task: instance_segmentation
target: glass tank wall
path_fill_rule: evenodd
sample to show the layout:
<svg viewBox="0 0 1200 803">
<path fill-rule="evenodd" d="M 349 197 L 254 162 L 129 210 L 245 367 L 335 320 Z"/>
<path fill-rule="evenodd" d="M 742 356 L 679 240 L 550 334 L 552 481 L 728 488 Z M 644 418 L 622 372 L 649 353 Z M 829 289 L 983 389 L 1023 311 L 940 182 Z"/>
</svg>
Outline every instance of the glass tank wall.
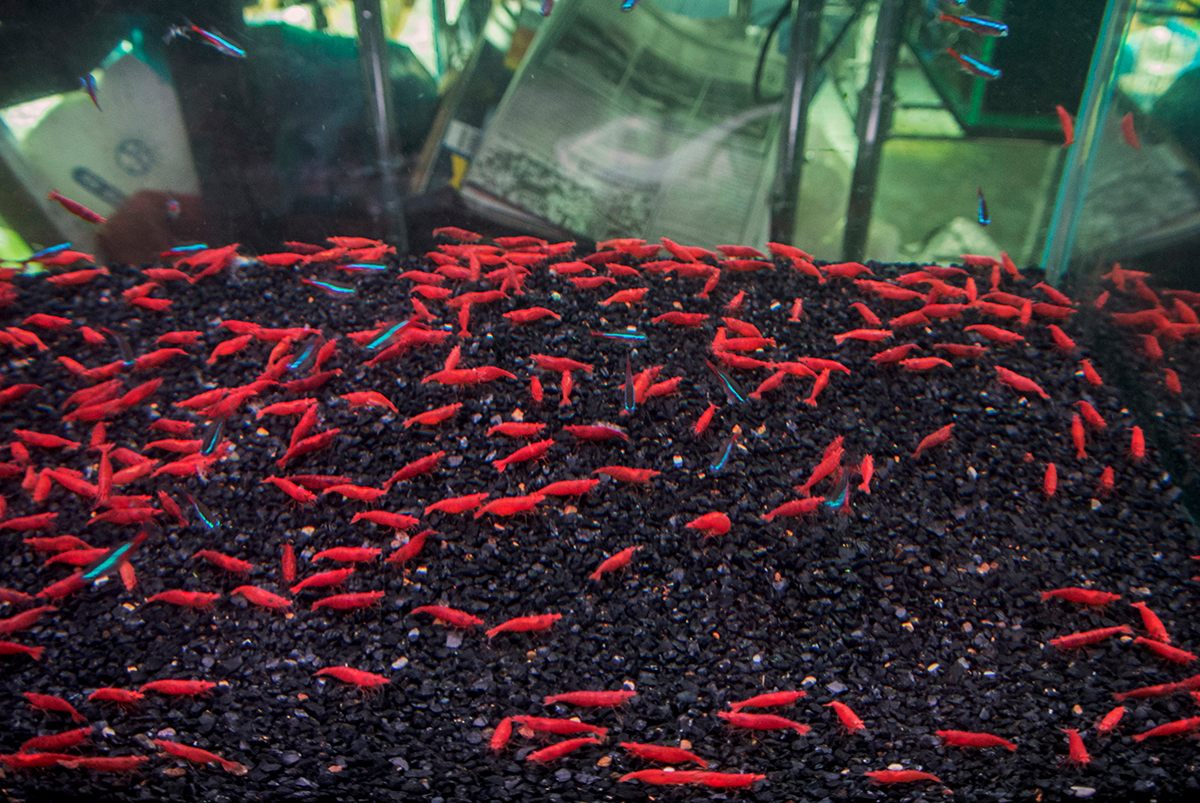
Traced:
<svg viewBox="0 0 1200 803">
<path fill-rule="evenodd" d="M 981 29 L 957 21 L 969 9 L 936 0 L 831 0 L 797 5 L 779 0 L 642 0 L 634 13 L 614 13 L 608 0 L 491 3 L 486 0 L 180 2 L 28 4 L 0 25 L 4 79 L 0 84 L 0 153 L 4 183 L 5 257 L 69 237 L 118 259 L 141 259 L 177 241 L 234 239 L 258 246 L 349 227 L 401 239 L 444 206 L 504 225 L 579 237 L 662 236 L 709 246 L 720 241 L 762 242 L 782 233 L 822 257 L 924 261 L 1002 249 L 1022 264 L 1040 261 L 1054 238 L 1055 262 L 1138 256 L 1194 242 L 1196 145 L 1189 90 L 1197 53 L 1195 9 L 1188 3 L 980 2 L 971 15 L 1004 24 Z M 114 221 L 100 237 L 43 198 L 47 186 L 75 195 Z M 1096 88 L 1096 134 L 1067 149 L 1057 107 L 1072 120 L 1080 111 L 1089 77 Z M 1104 23 L 1119 42 L 1110 76 L 1090 73 Z M 177 28 L 191 24 L 226 37 L 233 51 Z M 1128 112 L 1145 147 L 1131 150 L 1119 123 Z M 47 38 L 73 43 L 66 53 L 47 54 Z M 80 81 L 92 76 L 95 105 Z"/>
</svg>

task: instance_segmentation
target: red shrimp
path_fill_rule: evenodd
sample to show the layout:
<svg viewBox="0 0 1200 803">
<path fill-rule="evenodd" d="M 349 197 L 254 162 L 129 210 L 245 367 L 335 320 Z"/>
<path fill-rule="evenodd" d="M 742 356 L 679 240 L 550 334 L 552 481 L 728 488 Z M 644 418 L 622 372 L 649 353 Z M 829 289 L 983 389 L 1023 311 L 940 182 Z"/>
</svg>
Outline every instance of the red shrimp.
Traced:
<svg viewBox="0 0 1200 803">
<path fill-rule="evenodd" d="M 701 516 L 687 523 L 686 528 L 699 530 L 705 532 L 705 538 L 722 536 L 728 533 L 731 528 L 731 521 L 724 512 L 714 511 Z"/>
<path fill-rule="evenodd" d="M 26 691 L 23 695 L 32 707 L 38 710 L 49 713 L 62 713 L 67 715 L 75 722 L 86 722 L 86 718 L 81 714 L 66 700 L 59 696 Z"/>
<path fill-rule="evenodd" d="M 46 647 L 39 646 L 33 647 L 6 640 L 0 640 L 0 657 L 5 656 L 9 656 L 24 655 L 35 661 L 40 661 Z"/>
<path fill-rule="evenodd" d="M 529 753 L 525 758 L 526 761 L 538 763 L 548 763 L 578 750 L 586 746 L 601 744 L 600 739 L 593 737 L 580 737 L 562 741 Z"/>
<path fill-rule="evenodd" d="M 1003 747 L 1011 752 L 1017 750 L 1017 744 L 994 734 L 983 732 L 975 732 L 956 730 L 939 730 L 935 733 L 943 743 L 949 746 L 971 748 Z"/>
<path fill-rule="evenodd" d="M 89 726 L 59 733 L 36 736 L 26 741 L 20 746 L 19 751 L 24 753 L 45 751 L 58 752 L 80 745 L 90 737 L 92 730 Z"/>
<path fill-rule="evenodd" d="M 1145 456 L 1145 444 L 1144 435 L 1141 427 L 1136 425 L 1131 428 L 1130 453 L 1130 457 L 1136 462 L 1141 462 Z"/>
<path fill-rule="evenodd" d="M 468 495 L 444 498 L 425 507 L 423 513 L 427 516 L 434 511 L 450 514 L 460 514 L 476 509 L 491 495 L 485 492 Z"/>
<path fill-rule="evenodd" d="M 1125 707 L 1121 706 L 1116 706 L 1105 715 L 1096 726 L 1096 730 L 1099 735 L 1107 735 L 1113 733 L 1118 726 L 1126 711 Z"/>
<path fill-rule="evenodd" d="M 441 450 L 413 461 L 400 468 L 382 484 L 384 488 L 390 489 L 395 483 L 408 480 L 435 470 L 446 453 Z"/>
<path fill-rule="evenodd" d="M 1043 492 L 1046 497 L 1053 497 L 1057 489 L 1057 469 L 1055 463 L 1048 463 L 1045 469 L 1043 480 Z"/>
<path fill-rule="evenodd" d="M 728 773 L 694 770 L 659 770 L 651 769 L 628 773 L 618 778 L 619 782 L 639 781 L 653 785 L 697 785 L 715 789 L 732 788 L 746 788 L 766 778 L 763 774 Z"/>
<path fill-rule="evenodd" d="M 556 320 L 561 320 L 561 316 L 552 310 L 542 307 L 534 307 L 515 310 L 503 314 L 503 317 L 515 325 L 522 325 L 532 323 L 547 318 L 552 318 Z"/>
<path fill-rule="evenodd" d="M 27 629 L 35 625 L 44 613 L 57 610 L 56 606 L 48 605 L 43 605 L 22 612 L 9 617 L 0 619 L 0 635 L 10 635 Z"/>
<path fill-rule="evenodd" d="M 281 552 L 281 577 L 285 583 L 291 583 L 295 581 L 296 573 L 296 558 L 294 549 L 290 541 L 283 544 Z"/>
<path fill-rule="evenodd" d="M 200 592 L 177 589 L 172 589 L 158 593 L 146 599 L 146 603 L 162 602 L 177 606 L 197 609 L 208 608 L 223 595 L 215 592 Z"/>
<path fill-rule="evenodd" d="M 937 776 L 927 772 L 915 770 L 876 770 L 864 772 L 865 776 L 871 779 L 874 783 L 883 785 L 887 784 L 910 783 L 927 781 L 937 783 L 944 783 Z"/>
<path fill-rule="evenodd" d="M 745 708 L 779 707 L 789 705 L 807 696 L 807 692 L 798 690 L 785 690 L 760 694 L 740 701 L 730 702 L 731 711 L 738 712 Z"/>
<path fill-rule="evenodd" d="M 619 440 L 628 441 L 629 437 L 622 429 L 609 425 L 564 425 L 563 430 L 575 437 L 585 441 L 600 442 L 611 440 Z"/>
<path fill-rule="evenodd" d="M 352 566 L 318 573 L 310 576 L 292 586 L 289 590 L 292 594 L 296 594 L 304 590 L 312 588 L 323 588 L 338 585 L 346 581 L 357 570 Z"/>
<path fill-rule="evenodd" d="M 1082 738 L 1077 729 L 1071 728 L 1061 730 L 1068 737 L 1068 755 L 1065 761 L 1069 764 L 1077 766 L 1085 766 L 1090 763 L 1091 759 Z"/>
<path fill-rule="evenodd" d="M 627 690 L 618 690 L 616 691 L 575 691 L 546 696 L 543 701 L 546 706 L 558 703 L 583 707 L 618 707 L 637 695 L 637 691 Z"/>
<path fill-rule="evenodd" d="M 833 708 L 842 726 L 847 733 L 853 733 L 859 731 L 865 731 L 866 727 L 864 723 L 848 705 L 837 701 L 833 701 L 824 705 Z"/>
<path fill-rule="evenodd" d="M 1108 627 L 1073 633 L 1052 639 L 1049 644 L 1059 649 L 1072 649 L 1093 645 L 1118 635 L 1132 635 L 1132 630 L 1127 624 L 1118 626 Z"/>
<path fill-rule="evenodd" d="M 822 496 L 817 496 L 788 501 L 772 509 L 762 516 L 764 520 L 770 522 L 779 517 L 795 517 L 809 514 L 816 510 L 826 499 Z"/>
<path fill-rule="evenodd" d="M 366 592 L 346 593 L 325 597 L 312 603 L 311 609 L 316 610 L 326 608 L 338 611 L 345 611 L 358 610 L 373 606 L 379 603 L 385 594 L 382 590 Z"/>
<path fill-rule="evenodd" d="M 513 727 L 513 719 L 510 717 L 505 717 L 497 724 L 489 743 L 491 750 L 498 753 L 504 749 L 511 739 Z"/>
<path fill-rule="evenodd" d="M 423 549 L 429 535 L 434 534 L 435 530 L 427 529 L 419 532 L 410 537 L 406 543 L 394 551 L 384 562 L 401 566 L 417 557 Z"/>
<path fill-rule="evenodd" d="M 952 423 L 944 426 L 935 431 L 921 440 L 912 456 L 915 459 L 928 450 L 942 445 L 948 442 L 952 435 L 952 431 L 955 425 Z"/>
<path fill-rule="evenodd" d="M 618 481 L 639 484 L 647 484 L 655 477 L 663 472 L 650 469 L 642 469 L 616 465 L 609 465 L 596 469 L 591 473 L 607 475 Z"/>
<path fill-rule="evenodd" d="M 306 505 L 314 503 L 317 498 L 316 494 L 291 481 L 284 478 L 274 476 L 270 476 L 262 479 L 260 483 L 273 485 L 284 493 L 294 501 L 302 505 Z"/>
<path fill-rule="evenodd" d="M 541 433 L 546 427 L 546 423 L 522 422 L 504 422 L 488 429 L 485 436 L 490 437 L 497 433 L 507 437 L 520 438 L 533 437 Z"/>
<path fill-rule="evenodd" d="M 634 555 L 642 547 L 638 546 L 632 546 L 624 549 L 603 560 L 599 565 L 589 576 L 589 581 L 598 582 L 603 575 L 612 572 L 629 565 Z"/>
<path fill-rule="evenodd" d="M 494 499 L 476 511 L 473 518 L 477 519 L 486 514 L 503 517 L 511 516 L 530 511 L 536 507 L 545 497 L 541 492 L 528 495 L 511 497 L 502 497 Z"/>
<path fill-rule="evenodd" d="M 243 585 L 231 590 L 230 595 L 242 595 L 248 602 L 256 606 L 273 610 L 281 610 L 291 607 L 291 601 L 286 598 L 262 588 L 251 585 Z"/>
<path fill-rule="evenodd" d="M 1135 602 L 1130 605 L 1138 610 L 1144 627 L 1149 634 L 1150 638 L 1166 644 L 1170 644 L 1171 640 L 1170 636 L 1161 620 L 1148 606 L 1145 602 Z"/>
<path fill-rule="evenodd" d="M 389 679 L 381 675 L 347 666 L 329 666 L 321 669 L 314 673 L 314 677 L 332 677 L 344 683 L 355 686 L 361 689 L 374 689 L 390 683 Z"/>
<path fill-rule="evenodd" d="M 362 547 L 335 547 L 319 551 L 311 559 L 314 563 L 321 560 L 332 560 L 336 562 L 370 562 L 378 559 L 382 551 L 380 548 Z"/>
<path fill-rule="evenodd" d="M 504 472 L 510 464 L 536 460 L 544 456 L 555 443 L 554 439 L 545 439 L 519 448 L 507 456 L 493 461 L 493 466 L 500 472 Z"/>
<path fill-rule="evenodd" d="M 157 693 L 175 697 L 192 697 L 208 693 L 218 685 L 211 681 L 176 681 L 176 679 L 164 679 L 164 681 L 151 681 L 144 684 L 137 690 L 144 694 L 148 691 L 157 691 Z"/>
<path fill-rule="evenodd" d="M 485 635 L 490 639 L 502 633 L 532 632 L 549 630 L 558 621 L 563 618 L 562 614 L 552 613 L 546 614 L 517 617 L 513 618 L 485 631 Z"/>
<path fill-rule="evenodd" d="M 595 734 L 599 739 L 606 739 L 608 731 L 606 728 L 575 720 L 533 716 L 520 715 L 509 718 L 514 722 L 535 732 L 546 733 L 557 735 L 575 735 L 585 733 Z"/>
<path fill-rule="evenodd" d="M 631 742 L 621 742 L 618 746 L 634 756 L 650 761 L 669 764 L 674 764 L 692 762 L 703 768 L 708 768 L 708 761 L 689 751 L 678 747 Z"/>
<path fill-rule="evenodd" d="M 407 419 L 402 423 L 406 429 L 418 424 L 426 426 L 435 426 L 448 420 L 457 414 L 464 405 L 460 402 L 433 409 Z"/>
<path fill-rule="evenodd" d="M 425 605 L 413 608 L 409 613 L 414 614 L 425 614 L 433 616 L 435 620 L 440 621 L 461 629 L 468 629 L 483 625 L 485 621 L 464 611 L 447 606 L 435 605 Z"/>
<path fill-rule="evenodd" d="M 1149 738 L 1156 738 L 1188 734 L 1200 730 L 1200 717 L 1192 717 L 1168 722 L 1132 736 L 1133 742 L 1140 743 Z"/>
<path fill-rule="evenodd" d="M 1068 602 L 1089 606 L 1105 606 L 1120 599 L 1120 595 L 1102 591 L 1077 587 L 1065 587 L 1041 592 L 1042 602 L 1051 599 L 1061 599 Z"/>
<path fill-rule="evenodd" d="M 600 480 L 592 479 L 579 479 L 577 480 L 564 480 L 551 483 L 538 490 L 538 494 L 550 496 L 582 496 L 600 484 Z"/>
<path fill-rule="evenodd" d="M 337 484 L 323 490 L 321 495 L 336 494 L 351 500 L 365 502 L 375 502 L 388 493 L 389 489 L 368 487 L 354 484 Z"/>
<path fill-rule="evenodd" d="M 238 776 L 245 775 L 249 769 L 243 764 L 223 758 L 215 753 L 200 748 L 162 739 L 153 739 L 153 744 L 166 754 L 194 763 L 205 765 L 214 763 L 220 765 L 225 771 Z"/>
<path fill-rule="evenodd" d="M 135 770 L 150 759 L 145 756 L 128 755 L 130 756 L 98 756 L 72 757 L 68 760 L 59 760 L 59 764 L 68 769 L 74 769 L 81 768 L 96 772 L 127 772 Z"/>
<path fill-rule="evenodd" d="M 1153 639 L 1138 636 L 1134 639 L 1135 644 L 1143 646 L 1165 660 L 1176 664 L 1188 664 L 1197 660 L 1197 656 L 1192 653 Z"/>
<path fill-rule="evenodd" d="M 398 413 L 398 408 L 384 395 L 376 391 L 359 391 L 343 394 L 339 397 L 350 403 L 352 407 L 368 406 L 385 408 L 394 413 Z"/>
<path fill-rule="evenodd" d="M 59 515 L 57 512 L 42 513 L 8 519 L 0 522 L 0 530 L 8 530 L 24 532 L 48 529 L 52 528 Z"/>
<path fill-rule="evenodd" d="M 791 729 L 801 736 L 811 732 L 811 726 L 780 716 L 771 714 L 756 714 L 737 712 L 717 712 L 717 716 L 724 720 L 733 727 L 756 730 L 780 730 Z"/>
<path fill-rule="evenodd" d="M 351 520 L 351 523 L 356 523 L 360 520 L 365 520 L 369 522 L 401 531 L 411 529 L 420 523 L 419 519 L 409 515 L 385 511 L 373 510 L 356 513 Z"/>
<path fill-rule="evenodd" d="M 144 699 L 144 694 L 138 691 L 107 687 L 102 687 L 94 690 L 87 698 L 87 702 L 110 702 L 125 706 L 133 706 Z"/>
</svg>

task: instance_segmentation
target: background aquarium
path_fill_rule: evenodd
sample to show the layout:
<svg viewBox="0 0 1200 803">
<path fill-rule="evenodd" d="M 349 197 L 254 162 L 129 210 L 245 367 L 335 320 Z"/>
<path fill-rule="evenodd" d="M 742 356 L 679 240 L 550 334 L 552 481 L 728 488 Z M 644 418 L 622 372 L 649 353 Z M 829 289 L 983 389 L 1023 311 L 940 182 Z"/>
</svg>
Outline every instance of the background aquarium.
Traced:
<svg viewBox="0 0 1200 803">
<path fill-rule="evenodd" d="M 17 0 L 0 3 L 0 711 L 0 794 L 15 800 L 294 800 L 939 799 L 951 789 L 968 800 L 1194 800 L 1200 778 L 1196 515 L 1200 494 L 1200 3 L 1184 0 Z"/>
</svg>

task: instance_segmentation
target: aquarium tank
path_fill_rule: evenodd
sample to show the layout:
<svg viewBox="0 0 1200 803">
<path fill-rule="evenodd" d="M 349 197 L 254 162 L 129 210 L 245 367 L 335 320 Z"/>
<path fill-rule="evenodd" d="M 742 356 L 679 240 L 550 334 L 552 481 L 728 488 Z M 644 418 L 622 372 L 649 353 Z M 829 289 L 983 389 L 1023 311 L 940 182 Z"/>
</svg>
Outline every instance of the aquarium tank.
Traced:
<svg viewBox="0 0 1200 803">
<path fill-rule="evenodd" d="M 0 795 L 11 800 L 520 801 L 589 800 L 1196 800 L 1198 792 L 1200 421 L 1200 2 L 1178 0 L 17 0 L 0 5 L 0 731 Z"/>
</svg>

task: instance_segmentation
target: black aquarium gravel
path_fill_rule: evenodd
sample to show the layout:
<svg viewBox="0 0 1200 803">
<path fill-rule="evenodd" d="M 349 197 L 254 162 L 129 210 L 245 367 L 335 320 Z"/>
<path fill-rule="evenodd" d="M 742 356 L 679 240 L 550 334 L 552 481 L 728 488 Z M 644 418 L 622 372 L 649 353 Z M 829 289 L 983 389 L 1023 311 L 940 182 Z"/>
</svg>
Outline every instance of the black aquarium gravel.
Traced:
<svg viewBox="0 0 1200 803">
<path fill-rule="evenodd" d="M 312 361 L 298 359 L 315 335 L 286 342 L 274 355 L 298 365 L 261 386 L 229 418 L 205 470 L 146 476 L 113 489 L 161 510 L 160 490 L 182 506 L 187 527 L 162 512 L 129 559 L 137 585 L 129 591 L 116 571 L 56 602 L 33 626 L 0 637 L 43 650 L 40 660 L 0 655 L 0 789 L 13 800 L 1170 800 L 1196 795 L 1199 762 L 1194 736 L 1131 738 L 1162 724 L 1200 715 L 1185 683 L 1175 693 L 1127 701 L 1117 732 L 1102 736 L 1096 725 L 1116 705 L 1113 694 L 1143 686 L 1182 682 L 1200 669 L 1168 663 L 1134 638 L 1148 635 L 1132 602 L 1146 601 L 1183 651 L 1197 645 L 1192 556 L 1200 547 L 1153 441 L 1140 461 L 1129 453 L 1135 419 L 1110 381 L 1089 384 L 1079 368 L 1084 348 L 1056 349 L 1047 323 L 1082 341 L 1081 316 L 1068 316 L 1035 286 L 1034 268 L 1019 278 L 978 259 L 963 274 L 937 273 L 903 280 L 923 296 L 911 301 L 888 301 L 825 265 L 819 282 L 805 261 L 780 255 L 768 271 L 724 260 L 716 289 L 699 298 L 714 256 L 677 251 L 684 259 L 625 250 L 594 259 L 596 274 L 614 275 L 605 264 L 641 265 L 582 290 L 548 267 L 581 256 L 540 243 L 463 249 L 444 239 L 442 279 L 396 277 L 439 265 L 424 257 L 391 258 L 386 271 L 338 271 L 355 250 L 336 249 L 292 268 L 268 268 L 249 257 L 213 257 L 225 269 L 193 283 L 156 272 L 163 312 L 135 307 L 122 293 L 148 280 L 142 270 L 115 265 L 88 283 L 61 287 L 40 276 L 8 276 L 0 424 L 7 447 L 0 482 L 0 622 L 43 602 L 21 600 L 71 575 L 23 539 L 75 534 L 99 550 L 125 544 L 143 528 L 88 520 L 107 509 L 57 483 L 51 471 L 99 482 L 101 443 L 159 460 L 155 468 L 182 456 L 144 445 L 164 437 L 203 440 L 210 422 L 175 403 L 214 388 L 247 386 L 267 368 L 273 333 L 223 322 L 312 328 L 338 346 L 320 369 L 338 371 L 323 387 L 289 391 L 280 384 L 312 375 Z M 292 594 L 281 577 L 281 549 L 294 545 L 300 579 L 341 565 L 312 555 L 339 546 L 380 548 L 384 560 L 406 544 L 407 535 L 351 517 L 379 508 L 420 518 L 409 534 L 433 527 L 423 550 L 403 566 L 377 559 L 360 565 L 341 587 Z M 461 336 L 456 303 L 418 294 L 442 340 L 368 366 L 379 352 L 350 340 L 414 316 L 414 278 L 456 294 L 505 288 L 505 298 L 470 305 L 469 337 Z M 662 472 L 645 485 L 603 480 L 583 497 L 548 497 L 516 517 L 429 512 L 423 508 L 447 496 L 528 494 L 613 464 Z M 616 746 L 622 741 L 684 746 L 708 761 L 710 770 L 766 776 L 748 788 L 649 787 L 623 774 L 656 767 Z M 742 402 L 724 388 L 712 362 L 746 395 L 774 372 L 723 367 L 713 337 L 742 338 L 752 323 L 774 344 L 741 356 L 774 364 L 836 359 L 827 387 L 808 405 L 815 379 L 789 374 L 779 387 Z M 90 368 L 116 362 L 119 393 L 159 376 L 164 381 L 146 401 L 106 417 L 104 431 L 64 418 L 68 396 L 101 380 L 79 376 L 61 358 Z M 541 766 L 525 760 L 555 739 L 517 727 L 506 748 L 489 750 L 495 727 L 510 716 L 576 717 L 609 730 L 601 742 Z M 322 495 L 297 505 L 263 478 L 335 474 L 380 490 L 402 465 L 444 451 L 435 469 L 389 486 L 373 503 Z M 148 756 L 137 768 L 112 774 L 57 760 L 44 768 L 17 769 L 20 746 L 36 735 L 91 729 L 76 756 Z M 812 727 L 806 734 L 733 728 L 717 714 L 755 694 L 789 689 L 808 693 L 790 706 L 760 712 L 785 716 Z M 277 464 L 301 415 L 254 415 L 266 405 L 312 396 L 320 413 L 311 434 L 340 430 L 329 447 Z M 955 317 L 895 330 L 889 340 L 836 343 L 833 335 L 857 329 L 927 305 L 963 304 L 969 278 L 980 300 L 961 308 L 927 308 Z M 149 693 L 127 708 L 85 698 L 96 689 L 188 678 L 217 684 L 196 698 Z M 812 492 L 826 498 L 809 514 L 763 520 L 802 486 L 836 437 L 845 455 Z M 422 382 L 460 348 L 460 368 L 499 367 L 517 377 L 466 386 Z M 179 329 L 201 333 L 187 353 L 140 373 L 129 360 L 157 349 L 156 338 Z M 664 394 L 622 415 L 627 354 L 634 375 L 658 365 Z M 543 705 L 543 697 L 571 690 L 635 690 L 617 709 Z M 942 729 L 990 732 L 1015 742 L 1017 750 L 945 747 L 934 732 Z M 246 766 L 246 773 L 165 756 L 155 739 L 199 747 Z M 950 363 L 921 373 L 870 360 L 887 347 L 919 344 L 908 358 L 944 357 Z M 1088 428 L 1085 457 L 1078 457 L 1071 430 L 1077 401 L 1088 401 L 1107 422 L 1104 430 Z M 447 605 L 476 615 L 484 627 L 451 629 L 411 610 L 422 605 Z M 549 630 L 487 637 L 483 633 L 511 617 L 561 613 Z M 1102 627 L 1130 625 L 1132 633 L 1064 652 L 1050 639 Z M 570 405 L 561 405 L 563 375 L 536 367 L 531 354 L 569 357 L 592 366 L 571 373 Z M 1101 608 L 1040 597 L 1058 587 L 1085 587 L 1121 595 Z M 311 610 L 329 592 L 384 592 L 362 611 Z M 313 673 L 343 664 L 390 681 L 372 692 Z M 229 592 L 248 583 L 292 599 L 286 612 L 253 606 Z M 207 609 L 145 601 L 163 590 L 219 592 Z M 924 770 L 942 782 L 876 785 L 863 773 L 888 769 Z M 491 463 L 536 440 L 554 439 L 542 458 L 497 470 Z M 230 574 L 191 556 L 213 549 L 254 565 L 249 576 Z M 60 695 L 87 721 L 32 708 L 24 692 Z M 568 433 L 566 426 L 608 423 L 629 438 L 589 442 Z M 707 538 L 686 523 L 715 510 L 728 514 L 729 533 Z M 532 439 L 512 439 L 486 431 L 504 421 L 545 422 Z M 990 324 L 1022 333 L 1019 344 L 994 344 L 963 326 Z M 1068 765 L 1065 729 L 1078 729 L 1091 758 L 1086 766 Z M 1040 384 L 1049 399 L 998 382 L 997 364 Z M 45 448 L 22 440 L 16 429 L 80 441 L 81 448 Z M 827 702 L 845 702 L 863 720 L 865 730 L 847 734 Z M 650 322 L 673 309 L 710 316 L 696 328 Z M 354 407 L 339 397 L 377 390 L 398 408 Z M 543 306 L 560 316 L 517 326 L 503 312 Z M 403 426 L 410 416 L 461 402 L 442 424 Z M 47 529 L 16 531 L 5 523 L 44 512 L 58 513 Z M 587 578 L 609 556 L 637 545 L 629 566 Z M 196 423 L 193 434 L 175 436 L 149 427 L 161 417 Z M 923 267 L 870 264 L 873 277 L 891 282 Z M 233 355 L 208 361 L 213 348 L 243 332 L 253 336 Z M 979 344 L 990 348 L 976 358 L 952 356 L 932 344 Z M 949 423 L 951 436 L 913 458 L 919 441 Z M 637 303 L 598 303 L 620 290 L 649 288 Z M 860 460 L 875 462 L 869 494 L 858 489 Z M 883 320 L 867 325 L 852 303 L 863 302 Z M 719 408 L 699 437 L 692 430 L 702 412 Z M 1053 496 L 1044 491 L 1047 464 L 1055 464 Z M 531 376 L 544 384 L 544 401 L 531 398 Z M 1098 483 L 1107 465 L 1115 482 L 1109 494 Z"/>
</svg>

